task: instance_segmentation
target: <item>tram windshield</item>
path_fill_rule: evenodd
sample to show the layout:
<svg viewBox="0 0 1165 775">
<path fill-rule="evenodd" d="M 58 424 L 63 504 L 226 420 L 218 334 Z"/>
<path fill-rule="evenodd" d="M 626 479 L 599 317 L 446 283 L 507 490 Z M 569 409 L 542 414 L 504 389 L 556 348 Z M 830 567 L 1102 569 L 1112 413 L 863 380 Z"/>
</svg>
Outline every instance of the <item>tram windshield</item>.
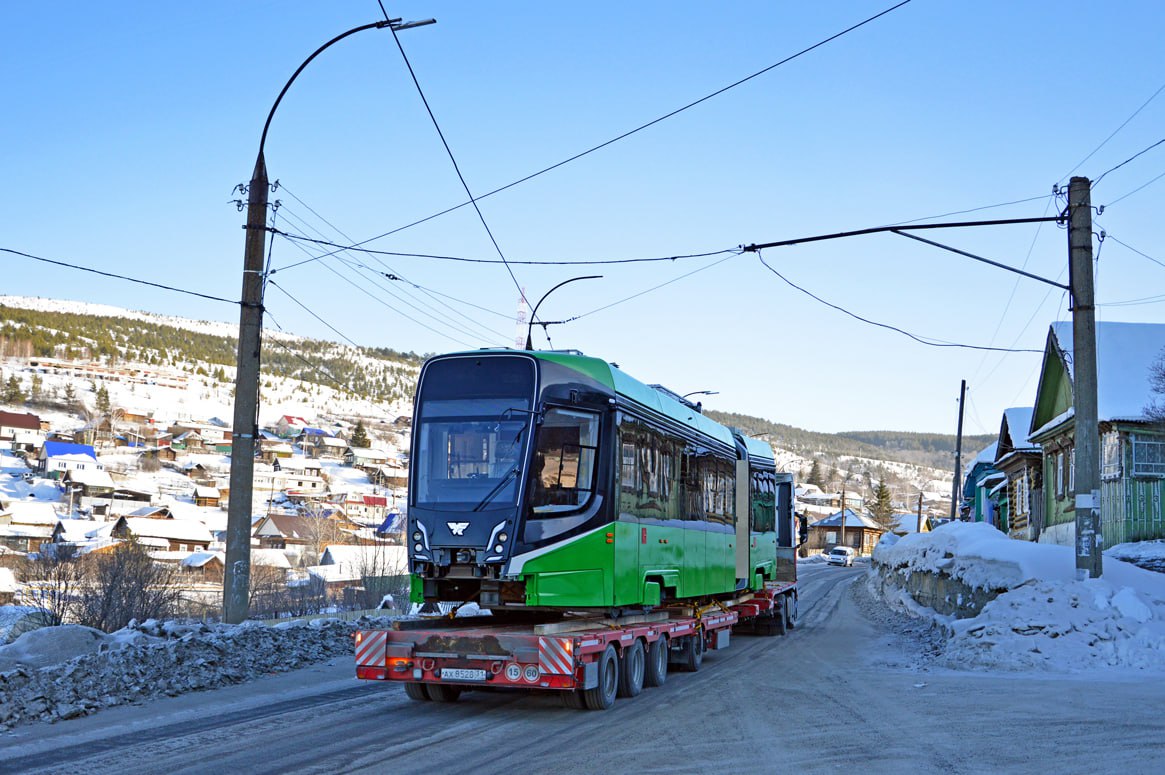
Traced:
<svg viewBox="0 0 1165 775">
<path fill-rule="evenodd" d="M 594 486 L 599 427 L 599 415 L 589 412 L 552 408 L 547 410 L 538 433 L 538 443 L 534 452 L 530 503 L 534 517 L 550 516 L 560 512 L 577 510 L 588 502 L 593 492 Z"/>
<path fill-rule="evenodd" d="M 519 483 L 524 479 L 521 468 L 529 438 L 535 378 L 533 362 L 522 358 L 494 357 L 438 360 L 427 367 L 418 398 L 418 421 L 413 485 L 415 506 L 437 510 L 483 510 L 516 505 Z"/>
</svg>

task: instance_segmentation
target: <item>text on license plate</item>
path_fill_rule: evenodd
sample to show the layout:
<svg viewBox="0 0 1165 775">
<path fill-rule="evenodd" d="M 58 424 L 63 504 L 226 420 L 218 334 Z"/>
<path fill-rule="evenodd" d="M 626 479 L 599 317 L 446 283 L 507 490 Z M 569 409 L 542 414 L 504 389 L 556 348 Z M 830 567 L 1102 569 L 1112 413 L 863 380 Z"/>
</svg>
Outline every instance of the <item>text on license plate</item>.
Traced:
<svg viewBox="0 0 1165 775">
<path fill-rule="evenodd" d="M 442 680 L 458 680 L 481 681 L 486 680 L 486 670 L 482 669 L 444 668 L 440 671 Z"/>
</svg>

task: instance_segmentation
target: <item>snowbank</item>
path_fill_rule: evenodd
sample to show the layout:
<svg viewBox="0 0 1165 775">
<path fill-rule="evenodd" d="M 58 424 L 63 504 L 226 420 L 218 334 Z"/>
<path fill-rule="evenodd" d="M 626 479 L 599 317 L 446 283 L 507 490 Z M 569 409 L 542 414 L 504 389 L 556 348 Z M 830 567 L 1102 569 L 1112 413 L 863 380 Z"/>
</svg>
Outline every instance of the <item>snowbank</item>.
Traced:
<svg viewBox="0 0 1165 775">
<path fill-rule="evenodd" d="M 916 615 L 928 616 L 946 627 L 949 636 L 938 662 L 948 667 L 1005 670 L 1041 670 L 1077 673 L 1116 668 L 1165 673 L 1165 576 L 1106 555 L 1102 578 L 1077 581 L 1072 548 L 1017 541 L 982 523 L 952 523 L 929 533 L 882 541 L 874 552 L 875 566 L 893 570 L 906 577 L 915 572 L 943 574 L 971 588 L 996 594 L 974 617 L 961 619 L 942 615 L 920 605 L 903 592 L 882 592 L 885 600 Z M 1121 556 L 1153 557 L 1156 550 L 1165 554 L 1165 543 L 1126 551 Z"/>
<path fill-rule="evenodd" d="M 351 657 L 354 630 L 387 625 L 387 621 L 363 619 L 353 622 L 325 619 L 268 626 L 255 623 L 236 625 L 183 624 L 150 620 L 110 634 L 77 626 L 53 627 L 27 633 L 8 646 L 0 647 L 0 729 L 37 720 L 53 721 L 86 715 L 107 707 L 243 682 L 273 672 L 284 672 L 335 657 Z"/>
</svg>

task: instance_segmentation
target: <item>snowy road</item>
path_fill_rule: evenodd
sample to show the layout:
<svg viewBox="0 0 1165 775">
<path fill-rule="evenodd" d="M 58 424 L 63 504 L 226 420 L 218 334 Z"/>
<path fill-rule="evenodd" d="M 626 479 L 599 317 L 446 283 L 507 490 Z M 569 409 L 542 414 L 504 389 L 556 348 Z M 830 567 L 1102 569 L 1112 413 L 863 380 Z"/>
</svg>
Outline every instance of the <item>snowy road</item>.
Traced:
<svg viewBox="0 0 1165 775">
<path fill-rule="evenodd" d="M 729 650 L 709 654 L 700 673 L 670 675 L 666 684 L 601 714 L 567 710 L 552 696 L 469 693 L 453 705 L 410 702 L 399 687 L 355 681 L 351 663 L 343 660 L 224 689 L 172 698 L 53 725 L 28 725 L 0 737 L 0 772 L 123 773 L 248 772 L 480 772 L 625 773 L 821 771 L 985 773 L 996 772 L 1159 772 L 1165 755 L 1159 720 L 1165 715 L 1165 692 L 1159 681 L 1140 677 L 1075 678 L 934 670 L 926 666 L 927 637 L 906 627 L 862 592 L 863 564 L 851 570 L 809 563 L 802 568 L 801 620 L 797 629 L 784 638 L 737 637 Z"/>
</svg>

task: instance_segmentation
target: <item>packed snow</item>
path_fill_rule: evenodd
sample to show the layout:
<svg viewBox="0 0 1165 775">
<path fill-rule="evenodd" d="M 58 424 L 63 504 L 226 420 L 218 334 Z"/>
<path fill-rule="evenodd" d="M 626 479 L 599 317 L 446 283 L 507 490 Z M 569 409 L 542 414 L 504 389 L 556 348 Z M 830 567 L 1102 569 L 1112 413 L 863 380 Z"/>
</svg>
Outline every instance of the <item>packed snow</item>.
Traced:
<svg viewBox="0 0 1165 775">
<path fill-rule="evenodd" d="M 996 596 L 972 617 L 941 615 L 917 603 L 907 592 L 885 594 L 886 584 L 878 585 L 888 603 L 931 620 L 946 631 L 947 639 L 936 662 L 950 668 L 1001 671 L 1034 670 L 1075 674 L 1124 668 L 1158 674 L 1165 673 L 1165 575 L 1117 559 L 1134 553 L 1119 546 L 1106 553 L 1101 579 L 1077 580 L 1073 548 L 1017 541 L 984 523 L 955 522 L 929 532 L 898 538 L 889 533 L 875 549 L 873 579 L 881 570 L 896 569 L 906 574 L 927 573 L 949 577 L 970 587 Z M 1165 541 L 1137 545 L 1137 561 L 1165 560 Z"/>
</svg>

